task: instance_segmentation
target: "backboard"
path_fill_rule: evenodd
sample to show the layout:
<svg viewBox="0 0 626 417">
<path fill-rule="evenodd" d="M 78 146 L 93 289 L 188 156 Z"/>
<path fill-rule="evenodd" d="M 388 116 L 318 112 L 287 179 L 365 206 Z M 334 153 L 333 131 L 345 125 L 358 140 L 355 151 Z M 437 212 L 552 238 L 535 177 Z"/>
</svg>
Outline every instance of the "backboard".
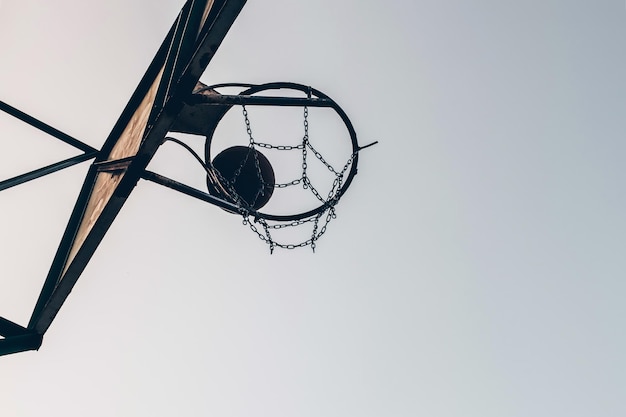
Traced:
<svg viewBox="0 0 626 417">
<path fill-rule="evenodd" d="M 188 0 L 181 11 L 140 83 L 107 139 L 88 173 L 30 321 L 28 328 L 42 335 L 48 328 L 113 221 L 182 108 L 184 99 L 189 96 L 245 3 L 245 0 Z"/>
</svg>

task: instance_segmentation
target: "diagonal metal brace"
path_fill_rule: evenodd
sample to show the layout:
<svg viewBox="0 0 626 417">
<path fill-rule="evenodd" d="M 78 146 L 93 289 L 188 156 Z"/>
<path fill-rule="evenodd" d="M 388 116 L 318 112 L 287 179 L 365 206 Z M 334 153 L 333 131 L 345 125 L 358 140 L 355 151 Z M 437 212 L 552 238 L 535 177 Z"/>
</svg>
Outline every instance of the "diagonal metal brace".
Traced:
<svg viewBox="0 0 626 417">
<path fill-rule="evenodd" d="M 41 121 L 7 104 L 1 101 L 0 102 L 0 110 L 1 110 L 38 129 L 86 153 L 98 152 L 96 149 Z"/>
<path fill-rule="evenodd" d="M 0 182 L 0 191 L 16 186 L 21 184 L 44 176 L 58 171 L 72 166 L 79 163 L 95 158 L 98 152 L 94 150 L 94 152 L 87 153 L 70 158 L 47 166 Z"/>
<path fill-rule="evenodd" d="M 96 157 L 98 150 L 31 116 L 1 101 L 0 102 L 0 110 L 1 110 L 34 127 L 84 152 L 85 153 L 38 169 L 1 181 L 0 182 L 0 191 L 13 187 L 69 167 Z"/>
<path fill-rule="evenodd" d="M 0 356 L 3 355 L 30 350 L 36 350 L 41 346 L 42 340 L 42 335 L 33 332 L 13 322 L 2 317 L 0 317 L 0 335 L 5 337 L 4 339 L 0 339 Z"/>
<path fill-rule="evenodd" d="M 31 350 L 38 350 L 42 343 L 43 335 L 35 333 L 25 333 L 27 334 L 16 336 L 8 337 L 4 339 L 0 339 L 0 356 Z"/>
</svg>

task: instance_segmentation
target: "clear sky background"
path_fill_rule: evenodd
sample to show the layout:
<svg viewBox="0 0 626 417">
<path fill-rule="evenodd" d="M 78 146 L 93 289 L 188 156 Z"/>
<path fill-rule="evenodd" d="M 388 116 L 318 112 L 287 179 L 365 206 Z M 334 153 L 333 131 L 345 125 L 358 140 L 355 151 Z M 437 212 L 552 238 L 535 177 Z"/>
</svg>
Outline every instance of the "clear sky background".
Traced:
<svg viewBox="0 0 626 417">
<path fill-rule="evenodd" d="M 362 144 L 381 141 L 361 154 L 359 172 L 316 251 L 270 251 L 234 215 L 145 181 L 139 183 L 47 334 L 40 350 L 0 358 L 0 415 L 9 417 L 192 416 L 290 416 L 569 417 L 626 415 L 625 247 L 626 7 L 623 1 L 533 0 L 291 1 L 249 1 L 203 77 L 204 83 L 290 81 L 312 85 L 333 97 L 351 117 Z M 182 5 L 183 1 L 0 0 L 0 99 L 98 148 L 102 145 Z M 89 164 L 83 164 L 0 194 L 0 315 L 26 325 Z M 0 115 L 0 178 L 6 178 L 75 154 L 74 150 L 5 115 Z M 197 168 L 181 150 L 166 144 L 154 160 L 156 168 L 203 184 Z"/>
</svg>

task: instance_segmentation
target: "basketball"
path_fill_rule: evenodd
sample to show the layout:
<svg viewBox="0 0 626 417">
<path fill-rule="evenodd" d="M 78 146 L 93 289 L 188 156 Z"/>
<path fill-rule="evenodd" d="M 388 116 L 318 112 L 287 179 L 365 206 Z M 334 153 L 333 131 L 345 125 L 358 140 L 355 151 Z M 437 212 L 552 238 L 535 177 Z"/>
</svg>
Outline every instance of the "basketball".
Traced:
<svg viewBox="0 0 626 417">
<path fill-rule="evenodd" d="M 212 164 L 215 169 L 219 172 L 224 179 L 228 181 L 237 194 L 251 207 L 256 210 L 262 207 L 268 202 L 272 195 L 275 181 L 274 171 L 268 159 L 261 153 L 255 149 L 243 146 L 236 146 L 225 149 L 221 152 L 213 159 Z M 258 160 L 258 169 L 255 161 Z"/>
</svg>

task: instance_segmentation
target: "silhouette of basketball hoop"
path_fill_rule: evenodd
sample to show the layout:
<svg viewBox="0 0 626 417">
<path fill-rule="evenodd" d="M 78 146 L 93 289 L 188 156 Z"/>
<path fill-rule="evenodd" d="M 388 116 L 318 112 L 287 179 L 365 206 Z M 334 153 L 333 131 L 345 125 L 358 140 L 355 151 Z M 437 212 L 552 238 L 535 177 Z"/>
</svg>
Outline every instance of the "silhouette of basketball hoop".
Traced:
<svg viewBox="0 0 626 417">
<path fill-rule="evenodd" d="M 353 127 L 345 112 L 330 98 L 318 90 L 297 83 L 237 84 L 203 85 L 199 80 L 246 1 L 242 0 L 187 0 L 145 74 L 101 149 L 96 149 L 1 101 L 0 110 L 80 150 L 82 154 L 0 182 L 0 191 L 33 180 L 87 160 L 93 159 L 27 327 L 0 317 L 0 355 L 39 349 L 43 337 L 117 215 L 140 179 L 149 180 L 243 216 L 243 222 L 273 250 L 277 247 L 290 249 L 306 246 L 315 247 L 317 240 L 325 233 L 328 223 L 336 217 L 335 207 L 356 176 L 359 151 L 371 145 L 360 147 Z M 303 132 L 299 143 L 290 145 L 258 141 L 253 135 L 247 109 L 254 106 L 299 107 L 303 109 Z M 343 165 L 333 166 L 316 147 L 308 132 L 308 108 L 325 107 L 334 110 L 345 126 L 350 150 Z M 147 170 L 150 161 L 165 142 L 176 143 L 190 152 L 206 173 L 207 191 L 200 190 Z M 248 138 L 246 145 L 232 145 L 216 153 L 213 148 L 217 125 L 234 106 L 242 109 Z M 280 190 L 298 187 L 313 196 L 314 207 L 282 213 L 263 211 Z M 279 165 L 273 164 L 269 154 L 274 151 L 293 152 L 300 162 L 301 168 L 297 176 L 286 182 L 279 183 Z M 298 227 L 308 224 L 312 227 L 305 240 L 289 243 L 277 240 L 272 234 L 282 229 Z M 205 154 L 202 158 L 182 140 L 169 136 L 170 133 L 188 133 L 205 137 Z M 309 165 L 315 162 L 330 173 L 330 184 L 323 192 L 311 178 Z M 299 97 L 261 94 L 270 91 L 298 91 Z M 238 95 L 222 94 L 216 91 L 226 87 L 244 89 Z"/>
<path fill-rule="evenodd" d="M 179 118 L 171 131 L 206 136 L 204 161 L 181 141 L 170 137 L 165 138 L 184 146 L 202 164 L 207 173 L 208 194 L 204 194 L 150 172 L 145 178 L 220 206 L 233 213 L 240 213 L 244 218 L 244 222 L 273 250 L 277 247 L 291 249 L 310 245 L 315 250 L 317 240 L 325 233 L 328 223 L 336 217 L 335 207 L 352 182 L 357 172 L 359 151 L 371 145 L 360 147 L 352 124 L 346 114 L 336 102 L 320 91 L 306 85 L 284 82 L 275 82 L 261 85 L 239 84 L 232 83 L 207 86 L 200 84 L 187 100 Z M 288 144 L 261 142 L 254 138 L 246 106 L 293 107 L 302 107 L 304 116 L 302 137 L 298 144 Z M 309 136 L 308 111 L 309 107 L 321 107 L 333 109 L 344 125 L 350 151 L 341 167 L 333 167 L 316 148 Z M 213 146 L 216 129 L 221 120 L 234 107 L 242 107 L 248 138 L 248 146 L 235 146 L 226 148 L 214 157 Z M 275 190 L 298 186 L 314 196 L 315 206 L 302 210 L 279 214 L 260 210 L 271 198 Z M 280 184 L 274 182 L 276 169 L 263 150 L 292 151 L 302 162 L 302 168 L 298 176 Z M 295 242 L 283 242 L 274 238 L 273 233 L 279 229 L 301 226 L 311 223 L 312 229 L 305 239 Z M 312 180 L 307 169 L 313 160 L 322 165 L 331 173 L 330 184 L 323 193 Z M 246 88 L 237 95 L 221 95 L 217 90 L 225 87 L 235 87 Z M 270 91 L 275 93 L 285 91 L 301 93 L 302 97 L 274 95 L 257 95 Z"/>
</svg>

